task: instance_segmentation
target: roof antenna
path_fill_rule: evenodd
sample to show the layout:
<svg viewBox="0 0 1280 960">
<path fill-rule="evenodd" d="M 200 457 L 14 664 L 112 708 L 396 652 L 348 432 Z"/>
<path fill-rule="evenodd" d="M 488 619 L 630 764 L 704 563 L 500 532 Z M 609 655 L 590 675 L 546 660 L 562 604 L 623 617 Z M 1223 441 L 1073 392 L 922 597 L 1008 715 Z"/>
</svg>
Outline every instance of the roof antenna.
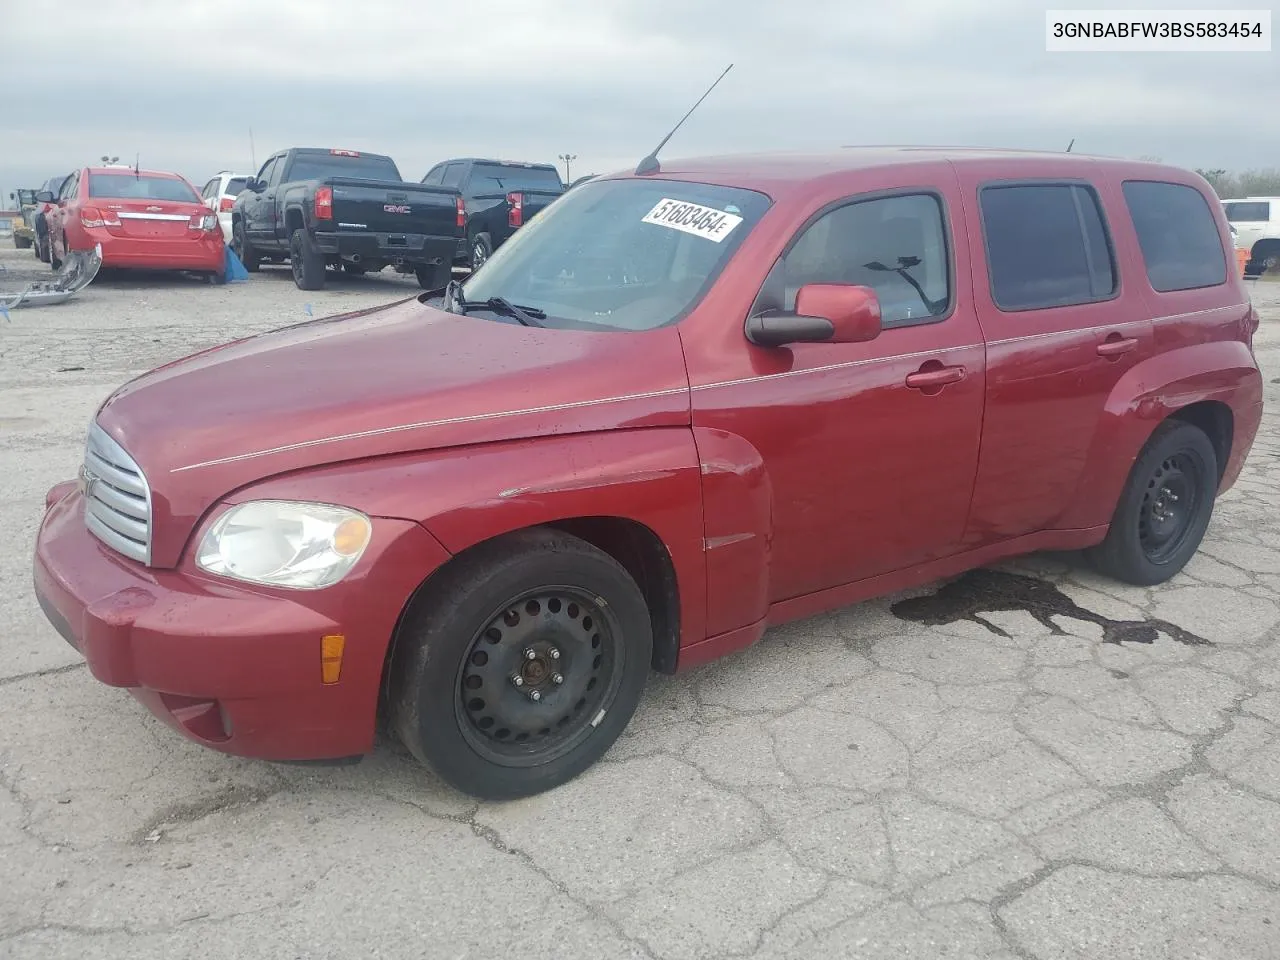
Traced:
<svg viewBox="0 0 1280 960">
<path fill-rule="evenodd" d="M 1070 153 L 1074 144 L 1074 138 L 1072 138 L 1065 152 Z"/>
<path fill-rule="evenodd" d="M 638 165 L 635 170 L 635 175 L 645 175 L 660 172 L 660 165 L 656 156 L 679 128 L 733 67 L 732 62 L 711 86 L 667 135 L 662 140 Z"/>
<path fill-rule="evenodd" d="M 135 178 L 140 180 L 140 152 L 137 152 L 135 156 Z"/>
</svg>

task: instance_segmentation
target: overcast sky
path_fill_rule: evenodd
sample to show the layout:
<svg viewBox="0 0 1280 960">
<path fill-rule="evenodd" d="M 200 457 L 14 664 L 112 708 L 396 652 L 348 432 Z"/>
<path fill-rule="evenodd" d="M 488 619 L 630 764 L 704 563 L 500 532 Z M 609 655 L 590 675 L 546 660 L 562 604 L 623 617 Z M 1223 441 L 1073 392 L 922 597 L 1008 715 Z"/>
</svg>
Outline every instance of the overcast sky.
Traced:
<svg viewBox="0 0 1280 960">
<path fill-rule="evenodd" d="M 250 172 L 250 127 L 258 161 L 287 146 L 336 146 L 391 154 L 406 179 L 418 180 L 435 161 L 464 154 L 546 161 L 574 152 L 573 176 L 631 166 L 657 142 L 728 63 L 736 67 L 669 144 L 664 157 L 768 149 L 822 148 L 856 143 L 969 144 L 1062 149 L 1075 137 L 1077 152 L 1156 157 L 1185 166 L 1238 169 L 1280 165 L 1280 52 L 1243 54 L 1046 54 L 1044 10 L 1108 5 L 1018 0 L 636 0 L 218 0 L 0 0 L 4 82 L 0 120 L 0 189 L 30 186 L 108 153 L 153 168 L 178 170 L 199 185 L 220 169 Z M 1264 3 L 1198 1 L 1185 6 L 1229 10 Z M 1128 8 L 1169 6 L 1135 1 Z"/>
</svg>

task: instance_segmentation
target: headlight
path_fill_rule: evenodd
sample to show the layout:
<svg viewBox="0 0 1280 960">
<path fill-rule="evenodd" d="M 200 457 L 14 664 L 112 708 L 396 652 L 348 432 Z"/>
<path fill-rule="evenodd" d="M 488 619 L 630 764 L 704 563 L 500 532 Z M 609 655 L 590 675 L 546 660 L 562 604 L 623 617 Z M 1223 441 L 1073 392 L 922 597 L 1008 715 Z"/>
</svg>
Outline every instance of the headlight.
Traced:
<svg viewBox="0 0 1280 960">
<path fill-rule="evenodd" d="M 261 584 L 306 589 L 325 587 L 341 580 L 359 560 L 372 535 L 370 518 L 354 510 L 326 504 L 278 501 L 253 501 L 231 508 L 205 533 L 197 553 L 196 565 L 207 572 Z"/>
</svg>

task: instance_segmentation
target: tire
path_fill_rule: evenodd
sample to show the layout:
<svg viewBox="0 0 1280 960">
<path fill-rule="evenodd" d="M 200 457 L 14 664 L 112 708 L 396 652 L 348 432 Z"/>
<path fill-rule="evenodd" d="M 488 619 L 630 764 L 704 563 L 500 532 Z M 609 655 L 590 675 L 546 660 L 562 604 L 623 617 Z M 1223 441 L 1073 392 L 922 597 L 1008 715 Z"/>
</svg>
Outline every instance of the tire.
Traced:
<svg viewBox="0 0 1280 960">
<path fill-rule="evenodd" d="M 294 280 L 297 287 L 303 290 L 319 290 L 324 288 L 326 279 L 324 258 L 305 228 L 300 228 L 293 231 L 290 240 L 290 262 Z"/>
<path fill-rule="evenodd" d="M 243 220 L 239 220 L 233 224 L 232 237 L 232 248 L 248 273 L 259 273 L 260 259 L 256 251 L 249 242 L 246 235 Z"/>
<path fill-rule="evenodd" d="M 411 753 L 456 789 L 483 800 L 511 799 L 537 794 L 567 782 L 596 762 L 616 740 L 634 713 L 648 675 L 653 644 L 649 610 L 636 583 L 616 560 L 581 539 L 547 529 L 532 529 L 483 545 L 443 570 L 415 597 L 398 633 L 390 677 L 389 703 L 392 726 Z"/>
<path fill-rule="evenodd" d="M 1178 573 L 1197 551 L 1211 518 L 1220 477 L 1217 454 L 1207 435 L 1194 424 L 1169 419 L 1156 428 L 1133 467 L 1120 498 L 1105 541 L 1086 552 L 1095 569 L 1118 580 L 1141 587 L 1166 582 Z"/>
<path fill-rule="evenodd" d="M 447 285 L 452 275 L 452 266 L 447 263 L 440 265 L 423 264 L 415 267 L 415 274 L 421 288 L 428 291 L 442 289 Z"/>
<path fill-rule="evenodd" d="M 51 234 L 48 240 L 49 257 L 48 262 L 54 271 L 60 270 L 63 262 L 57 255 L 55 242 Z"/>
<path fill-rule="evenodd" d="M 478 270 L 492 254 L 492 244 L 489 235 L 485 233 L 481 233 L 472 238 L 470 248 L 470 266 L 473 271 Z"/>
<path fill-rule="evenodd" d="M 29 248 L 33 245 L 30 237 L 14 235 L 14 244 L 16 249 L 25 249 Z"/>
</svg>

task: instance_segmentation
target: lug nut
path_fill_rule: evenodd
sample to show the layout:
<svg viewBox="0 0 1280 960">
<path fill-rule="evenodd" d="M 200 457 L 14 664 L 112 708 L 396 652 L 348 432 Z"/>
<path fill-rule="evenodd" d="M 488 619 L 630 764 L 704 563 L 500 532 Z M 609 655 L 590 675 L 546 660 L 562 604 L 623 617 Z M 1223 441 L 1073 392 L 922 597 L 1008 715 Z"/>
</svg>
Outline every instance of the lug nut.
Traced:
<svg viewBox="0 0 1280 960">
<path fill-rule="evenodd" d="M 534 660 L 536 657 L 536 652 L 531 648 L 526 648 L 524 652 L 524 656 L 526 660 Z"/>
<path fill-rule="evenodd" d="M 561 652 L 556 647 L 551 647 L 549 651 L 549 656 L 554 660 L 558 660 L 561 656 Z"/>
<path fill-rule="evenodd" d="M 541 700 L 541 694 L 537 689 L 529 691 L 529 697 L 531 701 L 537 702 Z"/>
<path fill-rule="evenodd" d="M 524 685 L 524 681 L 523 677 L 519 675 L 516 675 L 510 678 L 513 685 L 517 687 L 521 687 Z"/>
<path fill-rule="evenodd" d="M 563 683 L 564 679 L 562 675 L 557 673 L 552 676 L 553 683 L 558 685 Z"/>
</svg>

